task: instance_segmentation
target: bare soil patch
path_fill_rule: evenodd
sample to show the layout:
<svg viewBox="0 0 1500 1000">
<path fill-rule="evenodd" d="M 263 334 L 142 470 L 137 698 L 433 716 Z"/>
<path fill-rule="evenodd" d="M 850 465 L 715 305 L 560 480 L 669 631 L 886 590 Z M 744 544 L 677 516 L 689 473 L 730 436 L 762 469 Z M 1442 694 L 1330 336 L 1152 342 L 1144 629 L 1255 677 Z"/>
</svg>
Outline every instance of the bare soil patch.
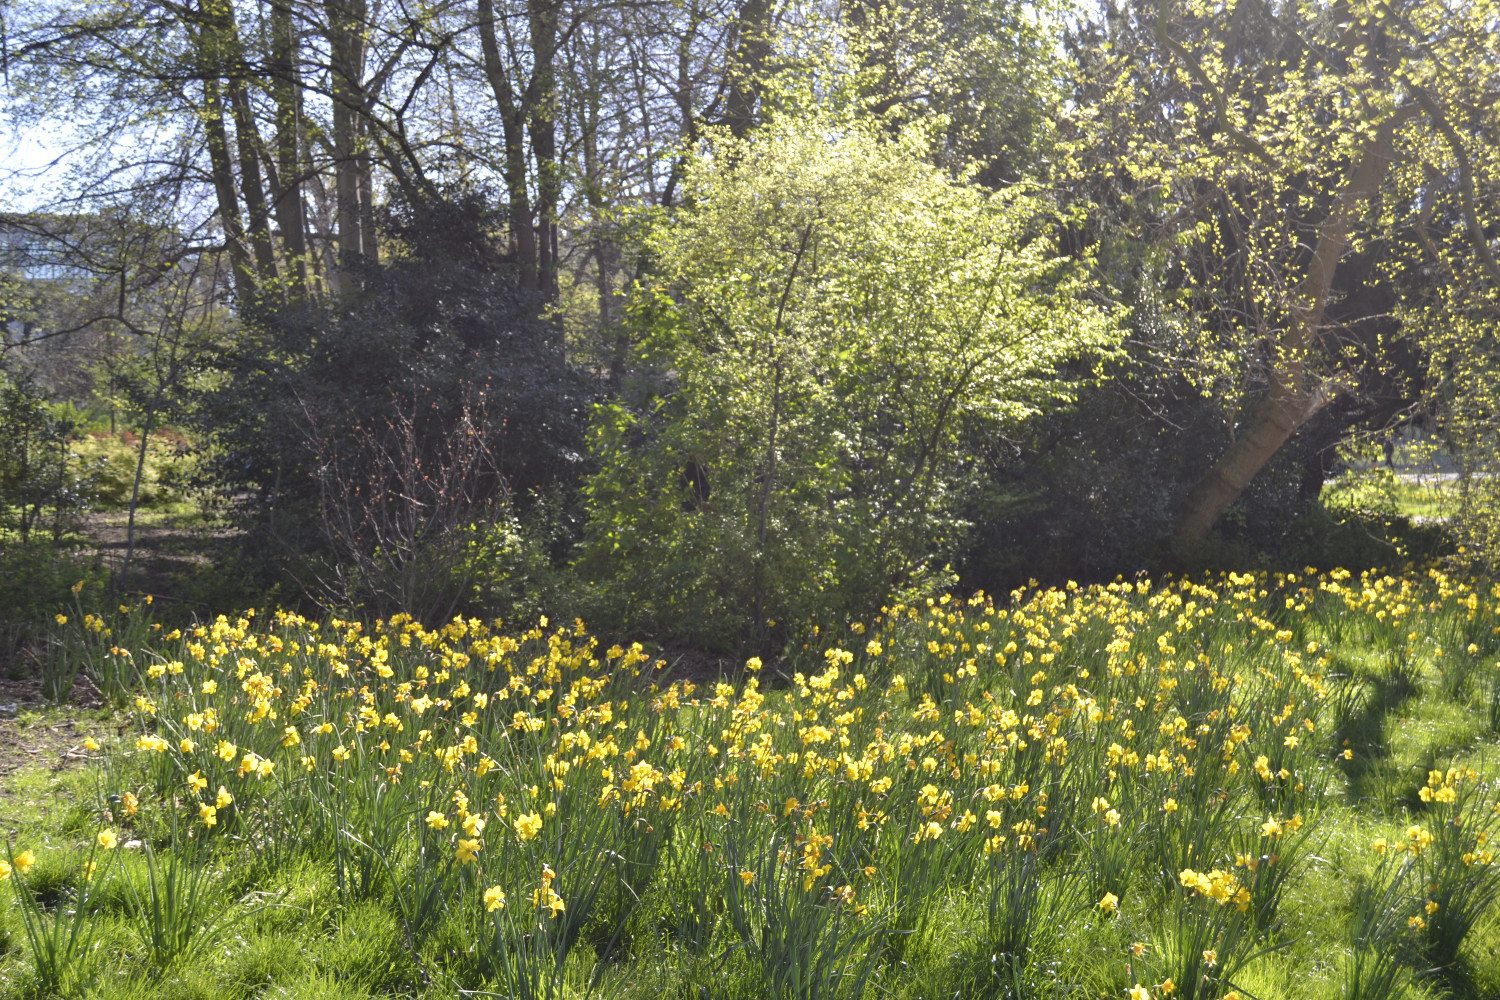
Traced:
<svg viewBox="0 0 1500 1000">
<path fill-rule="evenodd" d="M 20 718 L 0 719 L 0 782 L 18 770 L 35 765 L 42 765 L 55 772 L 81 765 L 88 758 L 83 743 L 90 730 L 73 718 L 58 717 L 41 722 Z M 4 797 L 4 790 L 0 787 L 0 800 Z"/>
</svg>

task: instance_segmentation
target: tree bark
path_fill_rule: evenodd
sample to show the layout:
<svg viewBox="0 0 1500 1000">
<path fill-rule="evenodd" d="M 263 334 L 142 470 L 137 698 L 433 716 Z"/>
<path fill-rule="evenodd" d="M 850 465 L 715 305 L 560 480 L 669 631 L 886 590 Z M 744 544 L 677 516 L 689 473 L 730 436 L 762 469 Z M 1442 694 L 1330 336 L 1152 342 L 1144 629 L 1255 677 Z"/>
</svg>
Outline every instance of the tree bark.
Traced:
<svg viewBox="0 0 1500 1000">
<path fill-rule="evenodd" d="M 227 251 L 234 280 L 236 298 L 242 306 L 251 304 L 259 295 L 255 268 L 245 237 L 241 219 L 227 133 L 224 122 L 221 82 L 217 76 L 207 76 L 203 83 L 205 104 L 203 117 L 212 176 L 220 221 L 224 233 Z"/>
<path fill-rule="evenodd" d="M 725 119 L 733 135 L 741 138 L 756 124 L 761 90 L 761 82 L 770 54 L 771 0 L 742 0 L 735 23 L 735 50 L 730 67 Z"/>
<path fill-rule="evenodd" d="M 493 0 L 478 0 L 478 23 L 486 77 L 494 96 L 501 121 L 505 153 L 504 179 L 507 191 L 511 243 L 520 273 L 521 281 L 525 287 L 536 288 L 539 274 L 535 224 L 528 191 L 527 156 L 525 146 L 525 111 L 517 105 L 517 95 L 498 44 Z"/>
<path fill-rule="evenodd" d="M 363 104 L 362 90 L 365 44 L 363 36 L 364 6 L 362 0 L 325 0 L 330 58 L 330 77 L 332 93 L 332 140 L 334 160 L 336 216 L 338 239 L 338 287 L 340 291 L 352 291 L 354 278 L 365 256 L 360 159 L 359 122 Z"/>
<path fill-rule="evenodd" d="M 233 116 L 240 169 L 240 188 L 249 222 L 249 235 L 261 287 L 276 281 L 277 264 L 269 226 L 269 210 L 262 179 L 258 150 L 261 144 L 259 135 L 243 80 L 231 78 L 228 89 Z"/>
<path fill-rule="evenodd" d="M 558 0 L 528 0 L 533 68 L 526 94 L 528 110 L 528 131 L 537 168 L 537 289 L 549 299 L 555 298 L 558 290 L 557 260 L 558 256 L 558 215 L 562 186 L 556 146 L 556 94 L 555 67 L 558 27 Z"/>
<path fill-rule="evenodd" d="M 609 386 L 616 389 L 620 385 L 628 355 L 628 336 L 625 329 L 616 327 L 613 304 L 616 249 L 606 229 L 607 206 L 604 191 L 603 170 L 599 147 L 601 94 L 597 84 L 599 51 L 596 43 L 589 48 L 589 86 L 579 98 L 578 122 L 579 130 L 578 142 L 583 156 L 583 191 L 590 215 L 591 254 L 595 263 L 595 285 L 598 313 L 598 327 L 603 337 L 611 340 L 612 348 L 607 377 Z"/>
<path fill-rule="evenodd" d="M 1323 322 L 1336 268 L 1348 245 L 1348 235 L 1362 210 L 1362 204 L 1375 196 L 1388 173 L 1394 154 L 1394 134 L 1403 113 L 1387 116 L 1364 148 L 1359 162 L 1340 193 L 1333 211 L 1320 227 L 1306 274 L 1298 286 L 1291 312 L 1291 325 L 1279 346 L 1279 356 L 1274 362 L 1270 388 L 1231 447 L 1196 485 L 1182 506 L 1172 542 L 1173 551 L 1181 556 L 1203 541 L 1222 515 L 1285 442 L 1336 395 L 1338 386 L 1332 379 L 1324 379 L 1313 363 L 1322 353 Z"/>
<path fill-rule="evenodd" d="M 302 197 L 302 102 L 300 74 L 296 64 L 296 38 L 290 0 L 276 0 L 271 7 L 271 47 L 270 58 L 271 88 L 276 111 L 275 136 L 278 183 L 274 196 L 274 206 L 288 272 L 289 298 L 296 302 L 305 295 L 308 286 L 307 225 Z"/>
<path fill-rule="evenodd" d="M 136 537 L 136 522 L 141 484 L 147 455 L 150 435 L 154 429 L 156 410 L 155 400 L 147 411 L 142 428 L 142 436 L 136 462 L 128 511 L 126 551 L 119 573 L 119 577 L 122 582 L 128 574 L 132 563 Z"/>
<path fill-rule="evenodd" d="M 356 161 L 359 197 L 362 259 L 371 265 L 379 262 L 379 247 L 375 217 L 373 182 L 373 156 L 366 150 L 363 140 L 369 125 L 362 120 L 357 131 L 361 149 Z"/>
</svg>

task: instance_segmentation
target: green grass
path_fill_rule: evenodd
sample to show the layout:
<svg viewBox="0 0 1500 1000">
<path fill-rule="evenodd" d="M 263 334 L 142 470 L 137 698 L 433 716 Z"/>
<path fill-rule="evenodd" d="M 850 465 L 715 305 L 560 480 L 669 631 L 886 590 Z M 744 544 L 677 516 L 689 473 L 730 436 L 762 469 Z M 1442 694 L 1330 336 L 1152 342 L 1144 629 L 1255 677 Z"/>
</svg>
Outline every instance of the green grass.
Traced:
<svg viewBox="0 0 1500 1000">
<path fill-rule="evenodd" d="M 1406 844 L 1412 826 L 1454 839 L 1500 830 L 1500 742 L 1490 710 L 1500 638 L 1494 592 L 1412 571 L 1385 579 L 1233 577 L 1151 591 L 1027 592 L 999 612 L 988 603 L 919 605 L 822 641 L 830 656 L 783 664 L 790 686 L 672 682 L 637 651 L 600 651 L 572 627 L 501 638 L 474 622 L 431 632 L 403 624 L 219 621 L 178 636 L 154 628 L 144 607 L 108 619 L 109 634 L 77 629 L 55 647 L 96 659 L 123 642 L 134 653 L 107 675 L 146 700 L 83 716 L 56 707 L 8 724 L 7 739 L 51 748 L 0 782 L 0 809 L 14 852 L 34 850 L 37 864 L 0 893 L 0 998 L 43 996 L 16 894 L 24 891 L 45 920 L 83 902 L 92 936 L 54 990 L 64 996 L 177 998 L 518 996 L 668 998 L 1124 997 L 1133 986 L 1172 999 L 1344 1000 L 1357 907 L 1398 870 L 1374 843 Z M 1361 997 L 1488 999 L 1500 994 L 1499 866 L 1455 862 L 1436 841 L 1401 878 L 1380 952 L 1402 956 L 1392 985 Z M 146 917 L 147 850 L 201 873 L 204 894 L 175 916 Z M 1221 870 L 1249 890 L 1279 893 L 1245 914 L 1185 890 L 1181 869 Z M 1409 928 L 1438 888 L 1479 892 L 1473 924 L 1461 933 Z M 204 944 L 170 960 L 151 957 L 152 920 L 202 933 Z M 82 870 L 101 828 L 120 831 L 116 863 L 91 883 Z M 464 816 L 483 820 L 472 865 L 455 855 Z M 1172 753 L 1168 770 L 1123 759 L 1126 749 Z M 1192 981 L 1205 945 L 1219 957 L 1209 984 Z M 67 754 L 91 736 L 102 748 L 81 765 Z M 503 887 L 506 908 L 487 914 L 482 894 Z M 1029 943 L 1010 956 L 1000 943 L 1019 928 Z M 201 820 L 221 784 L 234 801 Z M 550 914 L 544 897 L 556 887 L 567 907 Z M 1118 895 L 1116 913 L 1099 906 L 1101 886 Z M 215 732 L 188 720 L 213 708 Z M 1473 769 L 1450 784 L 1430 770 Z M 1010 840 L 991 856 L 984 845 L 998 831 Z M 1248 849 L 1258 868 L 1235 867 Z"/>
<path fill-rule="evenodd" d="M 1457 500 L 1456 483 L 1451 481 L 1408 481 L 1381 473 L 1350 475 L 1325 491 L 1325 498 L 1331 505 L 1350 512 L 1383 513 L 1409 518 L 1442 519 L 1452 516 Z"/>
</svg>

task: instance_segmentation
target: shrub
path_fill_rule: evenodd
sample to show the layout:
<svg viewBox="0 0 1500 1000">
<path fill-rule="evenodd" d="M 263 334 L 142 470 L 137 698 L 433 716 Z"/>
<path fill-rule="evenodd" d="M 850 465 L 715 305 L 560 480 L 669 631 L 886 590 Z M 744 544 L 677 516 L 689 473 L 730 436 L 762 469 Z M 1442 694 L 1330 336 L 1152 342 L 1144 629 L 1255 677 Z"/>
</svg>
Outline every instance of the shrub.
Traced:
<svg viewBox="0 0 1500 1000">
<path fill-rule="evenodd" d="M 966 446 L 975 434 L 995 433 L 1071 397 L 1081 374 L 1067 365 L 1095 354 L 1113 339 L 1112 324 L 1086 303 L 1078 274 L 1053 256 L 1044 204 L 1015 192 L 987 195 L 927 165 L 923 134 L 909 129 L 894 140 L 870 125 L 830 120 L 778 120 L 743 141 L 718 134 L 688 166 L 688 201 L 646 239 L 660 276 L 633 296 L 645 375 L 619 402 L 595 413 L 592 447 L 602 467 L 586 487 L 591 516 L 584 569 L 609 584 L 625 621 L 687 632 L 704 642 L 751 641 L 766 649 L 778 631 L 874 610 L 893 591 L 922 582 L 956 550 L 966 531 L 962 505 L 974 491 L 979 463 Z"/>
<path fill-rule="evenodd" d="M 85 508 L 88 498 L 87 482 L 77 475 L 77 464 L 70 447 L 80 429 L 70 413 L 52 406 L 37 379 L 24 370 L 0 368 L 0 516 L 6 529 L 15 533 L 25 545 L 36 532 L 46 531 L 55 542 L 71 525 L 73 518 Z"/>
<path fill-rule="evenodd" d="M 473 197 L 394 208 L 386 220 L 387 263 L 368 267 L 355 294 L 323 305 L 302 305 L 252 317 L 245 333 L 220 359 L 221 376 L 204 398 L 198 417 L 210 445 L 201 472 L 246 530 L 244 551 L 257 555 L 268 579 L 300 567 L 304 585 L 330 584 L 342 600 L 406 601 L 419 581 L 442 581 L 449 597 L 427 601 L 434 608 L 454 598 L 443 568 L 468 543 L 451 529 L 484 519 L 489 503 L 577 476 L 582 448 L 582 414 L 590 396 L 587 382 L 567 363 L 560 329 L 541 315 L 543 303 L 522 288 L 504 251 L 501 224 Z M 448 486 L 462 486 L 463 497 L 444 493 L 440 512 L 420 508 L 438 494 L 409 495 L 411 510 L 396 510 L 403 475 L 456 470 L 452 446 L 471 431 L 478 436 L 470 458 L 484 458 Z M 396 586 L 399 598 L 384 593 L 383 577 L 392 571 L 408 580 Z M 396 534 L 381 538 L 373 523 L 384 518 Z M 426 609 L 403 603 L 402 610 L 425 615 Z"/>
</svg>

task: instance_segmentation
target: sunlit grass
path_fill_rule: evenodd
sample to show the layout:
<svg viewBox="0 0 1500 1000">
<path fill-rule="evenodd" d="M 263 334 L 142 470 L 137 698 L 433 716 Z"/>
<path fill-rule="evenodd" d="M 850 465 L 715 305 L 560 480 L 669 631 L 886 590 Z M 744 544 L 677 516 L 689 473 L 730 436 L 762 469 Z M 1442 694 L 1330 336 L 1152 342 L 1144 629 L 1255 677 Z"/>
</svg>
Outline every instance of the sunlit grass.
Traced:
<svg viewBox="0 0 1500 1000">
<path fill-rule="evenodd" d="M 1414 519 L 1443 519 L 1453 515 L 1457 502 L 1457 485 L 1455 481 L 1434 476 L 1422 478 L 1399 478 L 1392 475 L 1378 474 L 1351 474 L 1325 490 L 1323 499 L 1333 507 L 1353 512 L 1383 512 Z"/>
<path fill-rule="evenodd" d="M 123 705 L 118 735 L 90 740 L 89 766 L 63 779 L 67 802 L 18 823 L 11 853 L 34 850 L 36 864 L 11 873 L 0 995 L 195 996 L 270 996 L 759 997 L 1055 997 L 1245 998 L 1489 996 L 1500 976 L 1493 905 L 1500 878 L 1490 839 L 1499 827 L 1493 699 L 1500 620 L 1493 588 L 1432 571 L 1365 575 L 1305 572 L 1039 591 L 901 606 L 814 642 L 767 681 L 755 660 L 737 677 L 680 681 L 642 646 L 602 648 L 579 622 L 509 631 L 485 622 L 309 622 L 291 615 L 225 617 L 185 631 L 157 628 L 148 607 L 77 613 L 58 628 L 54 669 L 91 677 Z M 91 937 L 47 985 L 17 914 L 53 922 L 82 905 Z M 168 859 L 203 899 L 142 912 L 142 900 L 163 898 Z M 150 945 L 167 921 L 208 944 L 175 954 Z M 1380 897 L 1378 939 L 1358 936 L 1356 912 Z M 1400 960 L 1356 967 L 1355 952 Z"/>
</svg>

